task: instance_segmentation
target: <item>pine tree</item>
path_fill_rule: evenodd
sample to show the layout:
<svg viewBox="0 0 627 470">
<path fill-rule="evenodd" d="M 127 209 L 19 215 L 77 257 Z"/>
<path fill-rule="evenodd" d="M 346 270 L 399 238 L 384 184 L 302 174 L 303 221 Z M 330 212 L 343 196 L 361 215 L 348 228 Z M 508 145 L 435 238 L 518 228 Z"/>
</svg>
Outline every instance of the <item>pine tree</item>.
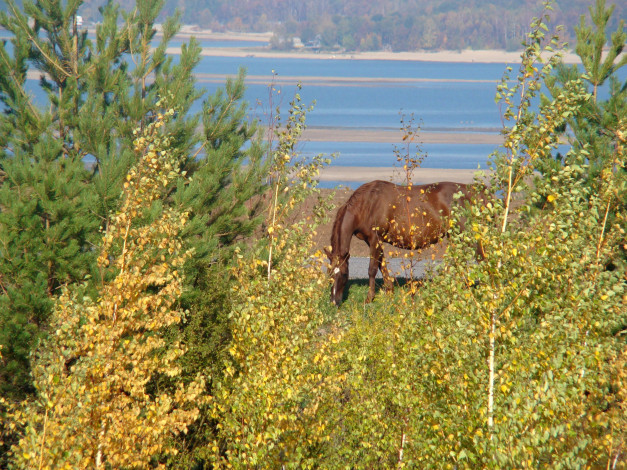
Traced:
<svg viewBox="0 0 627 470">
<path fill-rule="evenodd" d="M 164 1 L 137 0 L 133 11 L 125 11 L 111 1 L 99 9 L 103 18 L 92 38 L 77 26 L 76 15 L 83 1 L 22 2 L 21 9 L 14 0 L 8 0 L 6 13 L 0 11 L 0 24 L 12 33 L 11 48 L 0 42 L 0 99 L 4 113 L 0 118 L 0 295 L 0 344 L 4 345 L 0 390 L 20 395 L 28 388 L 28 354 L 46 323 L 57 287 L 91 277 L 98 279 L 93 248 L 99 237 L 99 230 L 108 228 L 111 215 L 118 207 L 124 177 L 135 162 L 133 129 L 144 129 L 169 107 L 177 111 L 165 126 L 172 139 L 173 164 L 193 178 L 174 184 L 165 203 L 190 212 L 190 222 L 184 233 L 185 242 L 199 251 L 185 269 L 192 283 L 187 299 L 199 298 L 207 270 L 230 256 L 224 248 L 251 233 L 255 225 L 257 206 L 248 202 L 264 188 L 263 144 L 253 137 L 257 129 L 245 120 L 243 103 L 244 72 L 227 84 L 226 91 L 207 98 L 203 89 L 197 88 L 193 72 L 200 59 L 200 45 L 193 39 L 183 46 L 177 63 L 165 54 L 168 43 L 179 29 L 178 16 L 166 19 L 158 46 L 155 23 Z M 27 90 L 27 80 L 38 75 L 41 104 Z M 193 103 L 203 100 L 202 112 L 191 113 Z M 45 180 L 50 187 L 44 191 L 40 188 Z"/>
<path fill-rule="evenodd" d="M 0 179 L 0 238 L 2 248 L 0 252 L 0 344 L 4 345 L 4 360 L 0 375 L 0 392 L 21 395 L 30 390 L 28 359 L 29 352 L 46 323 L 51 306 L 51 297 L 58 294 L 58 287 L 83 278 L 89 273 L 95 257 L 89 248 L 92 234 L 98 229 L 98 222 L 90 211 L 91 198 L 86 184 L 90 177 L 76 152 L 70 150 L 64 135 L 64 124 L 74 113 L 55 111 L 68 109 L 68 105 L 44 110 L 37 107 L 25 89 L 29 62 L 41 63 L 54 52 L 47 43 L 31 44 L 37 24 L 30 28 L 28 18 L 17 11 L 14 4 L 10 4 L 16 14 L 12 17 L 3 14 L 0 19 L 3 25 L 14 33 L 12 59 L 5 45 L 0 45 L 1 98 L 5 112 L 0 122 Z M 63 101 L 63 87 L 54 88 L 47 77 L 40 82 L 53 103 Z M 63 77 L 73 69 L 45 67 L 41 69 L 50 76 Z M 74 44 L 84 48 L 84 42 L 77 37 Z M 57 58 L 57 64 L 66 62 L 61 58 Z"/>
<path fill-rule="evenodd" d="M 60 142 L 53 139 L 43 139 L 33 148 L 39 158 L 33 159 L 21 152 L 4 162 L 3 169 L 7 177 L 0 188 L 0 237 L 2 241 L 0 275 L 2 294 L 0 298 L 0 344 L 5 345 L 5 359 L 0 376 L 0 391 L 21 394 L 28 391 L 28 358 L 30 346 L 38 339 L 40 329 L 45 327 L 51 306 L 51 300 L 62 286 L 88 276 L 96 257 L 89 247 L 90 238 L 98 228 L 98 220 L 94 218 L 89 205 L 90 199 L 86 185 L 87 173 L 82 162 L 74 158 L 59 158 Z"/>
<path fill-rule="evenodd" d="M 581 15 L 580 24 L 575 29 L 576 38 L 575 51 L 583 63 L 584 75 L 576 65 L 570 66 L 560 64 L 553 75 L 547 77 L 546 82 L 553 98 L 563 92 L 565 84 L 582 76 L 587 84 L 592 97 L 580 114 L 571 118 L 567 123 L 573 134 L 573 145 L 578 149 L 587 146 L 591 164 L 589 181 L 593 182 L 598 176 L 601 169 L 607 162 L 614 150 L 613 137 L 613 130 L 617 129 L 621 118 L 627 113 L 627 82 L 621 83 L 616 73 L 621 68 L 627 64 L 627 56 L 622 54 L 627 37 L 624 27 L 624 21 L 621 20 L 616 30 L 610 33 L 607 28 L 615 6 L 605 7 L 605 0 L 598 0 L 589 9 L 591 24 L 587 24 L 585 16 Z M 599 100 L 599 88 L 608 83 L 608 100 Z"/>
<path fill-rule="evenodd" d="M 581 59 L 589 81 L 593 87 L 593 98 L 596 103 L 598 92 L 598 88 L 621 67 L 627 64 L 627 56 L 620 57 L 625 45 L 627 34 L 623 29 L 625 20 L 621 20 L 617 30 L 610 34 L 608 42 L 607 26 L 616 5 L 611 5 L 607 10 L 605 6 L 605 0 L 597 0 L 594 6 L 589 7 L 590 17 L 595 27 L 586 24 L 585 17 L 581 15 L 579 27 L 575 27 L 577 41 L 575 50 Z M 609 42 L 609 47 L 605 51 L 605 46 Z"/>
<path fill-rule="evenodd" d="M 607 179 L 607 172 L 614 172 L 618 178 L 614 196 L 607 207 L 608 216 L 612 211 L 612 207 L 618 206 L 627 207 L 627 173 L 624 162 L 616 159 L 617 139 L 620 139 L 621 131 L 627 111 L 627 81 L 621 82 L 617 74 L 618 70 L 627 64 L 627 56 L 623 53 L 627 36 L 627 32 L 623 30 L 625 21 L 621 19 L 616 30 L 611 33 L 607 28 L 616 5 L 606 8 L 605 0 L 597 0 L 589 9 L 591 25 L 587 23 L 585 16 L 581 16 L 579 26 L 575 28 L 576 40 L 575 50 L 583 63 L 583 74 L 576 65 L 570 66 L 561 63 L 553 74 L 546 77 L 545 82 L 553 98 L 561 96 L 570 82 L 582 79 L 591 97 L 581 108 L 579 113 L 571 115 L 563 127 L 565 134 L 572 145 L 574 159 L 568 155 L 564 156 L 559 153 L 554 160 L 545 160 L 537 168 L 543 172 L 551 172 L 564 165 L 580 164 L 582 154 L 589 165 L 587 173 L 583 176 L 589 186 L 598 189 Z M 627 258 L 626 246 L 624 239 L 622 253 L 616 256 L 607 265 L 623 264 Z M 608 98 L 604 100 L 599 99 L 599 88 L 603 86 L 607 86 Z M 546 96 L 542 96 L 544 104 L 550 100 Z"/>
</svg>

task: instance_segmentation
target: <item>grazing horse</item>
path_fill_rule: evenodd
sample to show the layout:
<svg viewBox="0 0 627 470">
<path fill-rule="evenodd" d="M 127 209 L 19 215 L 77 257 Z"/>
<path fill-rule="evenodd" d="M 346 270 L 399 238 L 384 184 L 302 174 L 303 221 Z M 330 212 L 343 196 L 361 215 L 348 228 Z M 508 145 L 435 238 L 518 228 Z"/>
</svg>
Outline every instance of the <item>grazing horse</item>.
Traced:
<svg viewBox="0 0 627 470">
<path fill-rule="evenodd" d="M 356 189 L 349 199 L 338 211 L 333 225 L 331 239 L 331 251 L 326 250 L 330 261 L 330 270 L 333 280 L 331 299 L 338 306 L 342 302 L 344 289 L 348 279 L 349 248 L 353 236 L 365 241 L 370 248 L 369 285 L 368 302 L 372 301 L 375 295 L 375 278 L 377 271 L 381 271 L 386 289 L 392 289 L 393 281 L 383 261 L 383 242 L 405 249 L 420 249 L 435 243 L 447 233 L 455 193 L 462 192 L 459 202 L 471 201 L 470 186 L 464 184 L 451 182 L 442 182 L 424 185 L 401 186 L 385 181 L 377 180 L 365 184 Z"/>
</svg>

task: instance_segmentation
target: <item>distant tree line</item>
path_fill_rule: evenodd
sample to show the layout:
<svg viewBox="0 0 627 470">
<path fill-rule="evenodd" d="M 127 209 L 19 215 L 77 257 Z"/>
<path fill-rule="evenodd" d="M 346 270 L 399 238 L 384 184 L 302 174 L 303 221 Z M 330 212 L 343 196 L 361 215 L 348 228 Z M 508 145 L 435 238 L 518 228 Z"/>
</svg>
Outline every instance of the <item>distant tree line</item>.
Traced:
<svg viewBox="0 0 627 470">
<path fill-rule="evenodd" d="M 385 50 L 490 49 L 519 49 L 530 20 L 542 12 L 542 2 L 538 0 L 467 0 L 383 0 L 376 2 L 356 0 L 167 0 L 162 14 L 164 18 L 180 10 L 182 22 L 216 30 L 255 31 L 273 31 L 277 37 L 276 44 L 283 43 L 283 39 L 298 37 L 305 43 L 318 37 L 322 47 L 330 49 L 336 47 L 348 50 Z M 565 40 L 573 44 L 573 27 L 579 23 L 580 16 L 589 12 L 587 0 L 560 0 L 555 3 L 551 21 L 565 26 Z M 98 8 L 103 0 L 90 0 L 82 6 L 81 12 L 87 20 L 98 18 Z M 616 10 L 609 26 L 615 29 L 619 20 L 626 17 L 627 7 L 624 2 L 616 2 Z M 123 8 L 132 10 L 132 0 L 125 0 L 121 2 Z"/>
</svg>

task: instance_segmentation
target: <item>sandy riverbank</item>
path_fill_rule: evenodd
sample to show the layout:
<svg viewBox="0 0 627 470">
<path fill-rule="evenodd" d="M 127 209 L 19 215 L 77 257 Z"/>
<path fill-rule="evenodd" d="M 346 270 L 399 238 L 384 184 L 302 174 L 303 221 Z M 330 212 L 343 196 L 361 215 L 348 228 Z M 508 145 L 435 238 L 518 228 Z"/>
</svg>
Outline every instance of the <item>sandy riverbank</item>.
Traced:
<svg viewBox="0 0 627 470">
<path fill-rule="evenodd" d="M 325 142 L 362 142 L 402 144 L 404 133 L 400 130 L 389 130 L 349 128 L 307 127 L 302 136 L 302 141 Z M 473 132 L 434 132 L 421 130 L 415 137 L 414 141 L 418 144 L 467 144 L 471 145 L 484 144 L 497 146 L 503 143 L 503 135 L 497 133 Z"/>
<path fill-rule="evenodd" d="M 339 53 L 331 52 L 317 52 L 302 50 L 297 50 L 286 52 L 257 47 L 253 48 L 219 47 L 221 48 L 204 48 L 202 54 L 208 56 L 246 57 L 250 56 L 272 58 L 326 59 L 381 60 L 419 61 L 444 62 L 466 62 L 520 64 L 520 51 L 511 52 L 502 50 L 471 50 L 447 51 L 423 51 L 401 52 L 375 51 Z M 268 42 L 272 36 L 272 33 L 219 33 L 188 27 L 184 27 L 179 34 L 179 38 L 184 39 L 193 36 L 199 39 L 222 41 L 253 41 Z M 570 52 L 564 55 L 564 63 L 580 63 L 579 57 L 575 54 Z M 168 53 L 177 54 L 180 48 L 168 48 Z"/>
<path fill-rule="evenodd" d="M 390 167 L 360 167 L 328 166 L 323 169 L 319 177 L 320 181 L 334 181 L 350 183 L 354 183 L 365 182 L 380 179 L 394 182 L 400 184 L 405 182 L 405 175 L 400 168 Z M 472 183 L 479 170 L 474 169 L 445 169 L 417 168 L 412 175 L 412 181 L 416 184 L 427 184 L 440 181 L 451 181 L 468 184 Z"/>
<path fill-rule="evenodd" d="M 424 51 L 406 52 L 396 52 L 376 51 L 341 53 L 322 52 L 318 53 L 302 51 L 286 52 L 257 48 L 203 48 L 202 56 L 227 57 L 256 57 L 286 59 L 321 59 L 336 60 L 340 59 L 361 60 L 388 60 L 460 63 L 500 63 L 513 65 L 521 63 L 521 52 L 511 52 L 496 50 L 437 51 L 431 52 Z M 564 55 L 564 62 L 570 64 L 580 63 L 579 57 L 571 53 Z M 177 48 L 168 48 L 168 53 L 173 54 L 178 53 Z"/>
</svg>

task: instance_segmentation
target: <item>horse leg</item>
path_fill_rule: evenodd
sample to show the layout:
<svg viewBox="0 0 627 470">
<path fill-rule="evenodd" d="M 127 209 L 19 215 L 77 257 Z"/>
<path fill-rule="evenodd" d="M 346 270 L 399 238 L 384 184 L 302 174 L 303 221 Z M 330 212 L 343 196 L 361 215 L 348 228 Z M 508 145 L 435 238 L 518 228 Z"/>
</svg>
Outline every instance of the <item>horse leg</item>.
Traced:
<svg viewBox="0 0 627 470">
<path fill-rule="evenodd" d="M 371 247 L 371 253 L 369 267 L 368 271 L 369 279 L 369 291 L 366 302 L 371 303 L 375 296 L 375 281 L 376 275 L 379 269 L 380 263 L 380 259 L 377 258 L 378 254 Z"/>
<path fill-rule="evenodd" d="M 381 270 L 384 282 L 384 288 L 388 291 L 392 290 L 393 286 L 393 282 L 386 265 L 384 261 L 384 250 L 381 242 L 379 240 L 369 243 L 370 247 L 370 262 L 368 271 L 369 277 L 369 291 L 367 299 L 367 302 L 371 302 L 374 298 L 375 294 L 375 280 L 377 272 Z"/>
<path fill-rule="evenodd" d="M 394 283 L 394 278 L 390 274 L 387 267 L 387 264 L 383 256 L 383 247 L 381 250 L 381 260 L 380 271 L 381 271 L 384 283 L 383 285 L 385 290 L 389 292 L 393 291 Z"/>
</svg>

